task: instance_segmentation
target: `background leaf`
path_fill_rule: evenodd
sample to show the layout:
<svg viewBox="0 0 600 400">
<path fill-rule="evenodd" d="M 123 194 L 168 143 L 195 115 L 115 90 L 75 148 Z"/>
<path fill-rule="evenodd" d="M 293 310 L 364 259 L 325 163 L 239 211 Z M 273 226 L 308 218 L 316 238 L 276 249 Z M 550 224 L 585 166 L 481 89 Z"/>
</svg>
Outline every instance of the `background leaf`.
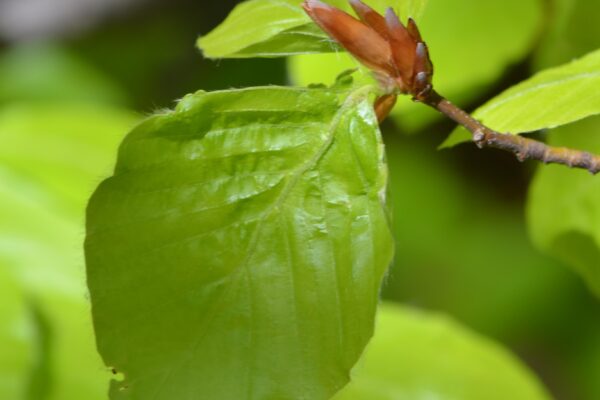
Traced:
<svg viewBox="0 0 600 400">
<path fill-rule="evenodd" d="M 596 294 L 600 296 L 600 176 L 592 176 L 588 173 L 550 165 L 538 170 L 530 190 L 527 210 L 531 234 L 534 241 L 539 247 L 569 264 L 581 275 Z M 549 142 L 553 145 L 575 147 L 600 154 L 600 117 L 596 116 L 552 131 Z"/>
<path fill-rule="evenodd" d="M 17 101 L 48 101 L 65 100 L 81 102 L 122 104 L 126 102 L 126 96 L 114 82 L 75 55 L 59 45 L 50 43 L 38 43 L 32 42 L 15 47 L 3 53 L 0 58 L 0 74 L 1 78 L 0 93 L 0 104 Z"/>
<path fill-rule="evenodd" d="M 390 262 L 393 246 L 383 203 L 387 175 L 383 148 L 367 87 L 355 92 L 326 89 L 310 90 L 272 87 L 196 94 L 186 97 L 173 112 L 151 118 L 131 133 L 122 145 L 115 175 L 100 186 L 90 202 L 86 246 L 88 277 L 99 349 L 106 363 L 124 374 L 125 382 L 113 381 L 111 398 L 193 399 L 200 395 L 216 399 L 270 398 L 285 399 L 327 399 L 347 382 L 349 373 L 372 334 L 375 309 L 382 277 Z"/>
<path fill-rule="evenodd" d="M 238 5 L 222 23 L 212 31 L 199 39 L 198 45 L 203 51 L 205 57 L 212 58 L 278 57 L 299 54 L 333 52 L 339 49 L 312 21 L 306 14 L 301 6 L 302 0 L 249 0 Z M 366 0 L 367 4 L 382 12 L 388 7 L 394 7 L 404 17 L 409 15 L 418 18 L 425 8 L 427 0 Z M 350 6 L 346 0 L 329 0 L 325 2 L 350 12 Z"/>
<path fill-rule="evenodd" d="M 393 208 L 394 232 L 398 250 L 383 291 L 384 298 L 426 309 L 439 310 L 449 314 L 476 331 L 517 347 L 526 346 L 513 340 L 535 341 L 538 345 L 554 319 L 561 320 L 561 313 L 572 316 L 571 308 L 576 308 L 569 295 L 577 281 L 567 270 L 534 248 L 528 237 L 521 201 L 515 201 L 517 183 L 523 178 L 514 173 L 503 179 L 501 174 L 485 169 L 475 183 L 467 184 L 464 178 L 488 163 L 506 171 L 512 166 L 521 166 L 508 156 L 503 165 L 498 159 L 489 160 L 483 153 L 479 160 L 467 160 L 466 151 L 481 153 L 478 149 L 467 148 L 441 152 L 435 149 L 435 140 L 424 135 L 411 137 L 399 135 L 390 126 L 384 133 L 390 173 L 390 203 Z"/>
<path fill-rule="evenodd" d="M 6 269 L 0 268 L 0 322 L 0 343 L 2 350 L 0 357 L 0 399 L 26 399 L 28 387 L 31 383 L 30 379 L 38 353 L 36 348 L 30 344 L 36 343 L 36 333 L 23 294 Z"/>
<path fill-rule="evenodd" d="M 108 374 L 95 350 L 84 279 L 83 254 L 81 247 L 84 206 L 94 183 L 111 162 L 119 139 L 136 118 L 133 114 L 97 105 L 36 103 L 13 103 L 0 108 L 0 138 L 3 144 L 0 148 L 0 274 L 8 276 L 9 289 L 1 290 L 3 301 L 14 292 L 20 296 L 14 299 L 20 313 L 16 333 L 20 342 L 16 344 L 0 334 L 0 348 L 13 350 L 0 352 L 0 366 L 20 350 L 22 369 L 13 371 L 25 385 L 25 394 L 3 397 L 8 399 L 55 400 L 105 399 L 107 389 L 106 381 Z M 15 321 L 9 317 L 0 319 L 0 331 L 15 330 Z"/>
<path fill-rule="evenodd" d="M 502 132 L 520 133 L 555 127 L 566 124 L 600 113 L 600 49 L 580 59 L 564 65 L 543 71 L 523 82 L 512 87 L 487 103 L 475 112 L 473 116 L 493 129 Z M 464 128 L 458 127 L 442 146 L 450 146 L 469 139 L 471 135 Z"/>
<path fill-rule="evenodd" d="M 598 48 L 598 39 L 600 35 L 600 24 L 597 23 L 597 19 L 600 14 L 600 2 L 593 0 L 551 0 L 549 4 L 550 12 L 550 18 L 547 24 L 549 30 L 544 37 L 541 44 L 534 57 L 534 68 L 538 70 L 562 64 L 584 55 Z"/>
<path fill-rule="evenodd" d="M 533 374 L 513 356 L 498 345 L 475 334 L 444 316 L 427 314 L 408 308 L 383 303 L 379 310 L 376 332 L 363 357 L 353 372 L 353 381 L 337 395 L 333 400 L 396 400 L 400 399 L 421 400 L 435 399 L 444 400 L 456 399 L 465 400 L 493 399 L 538 400 L 550 398 Z"/>
</svg>

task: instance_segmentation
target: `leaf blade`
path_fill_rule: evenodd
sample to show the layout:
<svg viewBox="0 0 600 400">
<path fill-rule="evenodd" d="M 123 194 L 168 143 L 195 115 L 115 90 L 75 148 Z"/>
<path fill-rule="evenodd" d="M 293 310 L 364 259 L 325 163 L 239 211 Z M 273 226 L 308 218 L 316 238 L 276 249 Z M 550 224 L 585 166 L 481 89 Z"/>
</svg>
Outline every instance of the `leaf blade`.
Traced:
<svg viewBox="0 0 600 400">
<path fill-rule="evenodd" d="M 214 398 L 327 398 L 347 382 L 348 374 L 370 336 L 380 282 L 391 259 L 392 241 L 380 197 L 386 182 L 383 150 L 367 89 L 349 94 L 334 91 L 279 88 L 255 88 L 235 91 L 200 93 L 186 98 L 172 114 L 152 118 L 136 130 L 123 143 L 115 175 L 103 183 L 90 202 L 86 247 L 88 275 L 99 347 L 106 362 L 125 373 L 126 383 L 112 382 L 112 398 L 192 398 L 198 391 Z M 133 298 L 126 296 L 132 282 L 145 282 L 136 286 Z M 142 355 L 142 344 L 154 351 Z"/>
</svg>

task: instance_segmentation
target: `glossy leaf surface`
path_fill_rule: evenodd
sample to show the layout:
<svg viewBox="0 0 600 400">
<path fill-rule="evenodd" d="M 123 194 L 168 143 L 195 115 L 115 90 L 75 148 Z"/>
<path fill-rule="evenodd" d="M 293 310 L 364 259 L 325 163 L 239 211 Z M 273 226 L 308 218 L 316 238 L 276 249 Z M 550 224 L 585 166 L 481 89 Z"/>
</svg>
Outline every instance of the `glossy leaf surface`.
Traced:
<svg viewBox="0 0 600 400">
<path fill-rule="evenodd" d="M 501 132 L 519 133 L 530 132 L 542 129 L 557 127 L 600 113 L 600 49 L 579 59 L 564 65 L 543 71 L 523 82 L 514 86 L 490 101 L 475 112 L 474 117 L 480 120 L 491 128 Z M 463 128 L 458 128 L 443 145 L 450 146 L 468 140 L 471 135 Z"/>
<path fill-rule="evenodd" d="M 392 257 L 393 245 L 384 205 L 387 175 L 382 144 L 368 87 L 352 92 L 340 89 L 297 89 L 272 87 L 196 94 L 186 97 L 173 112 L 152 117 L 132 132 L 123 142 L 114 176 L 102 183 L 89 204 L 86 246 L 88 277 L 99 349 L 106 363 L 125 375 L 124 382 L 112 381 L 112 399 L 196 399 L 199 395 L 210 399 L 327 399 L 346 383 L 350 371 L 371 336 L 380 283 Z"/>
<path fill-rule="evenodd" d="M 548 165 L 538 170 L 530 190 L 528 205 L 528 216 L 531 235 L 535 243 L 541 248 L 570 265 L 584 278 L 591 289 L 600 297 L 600 176 L 592 176 L 585 171 L 573 170 L 558 166 Z M 550 144 L 555 145 L 583 149 L 600 154 L 600 117 L 596 116 L 555 130 L 550 133 Z"/>
<path fill-rule="evenodd" d="M 550 400 L 545 390 L 534 375 L 515 357 L 497 344 L 470 331 L 447 317 L 428 314 L 408 308 L 384 303 L 380 308 L 374 337 L 353 373 L 353 381 L 332 400 L 427 400 L 431 399 L 446 400 L 506 400 Z"/>
<path fill-rule="evenodd" d="M 211 58 L 277 57 L 298 54 L 333 52 L 340 49 L 310 19 L 300 6 L 302 0 L 252 0 L 241 3 L 233 10 L 224 22 L 211 32 L 199 39 L 198 45 L 203 51 L 205 56 Z M 370 0 L 368 4 L 380 11 L 388 7 L 393 7 L 400 12 L 400 15 L 418 17 L 424 10 L 427 0 Z M 346 0 L 330 0 L 326 3 L 349 12 L 350 8 Z"/>
</svg>

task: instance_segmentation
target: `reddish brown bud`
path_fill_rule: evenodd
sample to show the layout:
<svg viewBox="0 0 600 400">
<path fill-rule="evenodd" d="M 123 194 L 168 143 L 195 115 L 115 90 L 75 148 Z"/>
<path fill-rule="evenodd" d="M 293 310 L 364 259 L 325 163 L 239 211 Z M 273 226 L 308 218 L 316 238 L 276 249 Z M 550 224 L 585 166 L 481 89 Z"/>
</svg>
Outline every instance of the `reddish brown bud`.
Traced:
<svg viewBox="0 0 600 400">
<path fill-rule="evenodd" d="M 393 91 L 413 94 L 414 98 L 419 98 L 431 89 L 431 79 L 433 71 L 427 47 L 423 41 L 415 20 L 409 19 L 406 28 L 401 22 L 396 14 L 392 9 L 388 9 L 384 17 L 359 0 L 349 0 L 352 7 L 361 20 L 355 18 L 339 9 L 328 5 L 318 0 L 305 0 L 303 7 L 307 13 L 317 24 L 324 31 L 355 57 L 360 62 L 375 72 L 376 77 L 386 91 Z"/>
<path fill-rule="evenodd" d="M 372 28 L 381 36 L 385 39 L 389 39 L 389 34 L 385 18 L 378 13 L 370 7 L 364 3 L 359 0 L 350 0 L 349 2 L 352 7 L 358 16 L 359 16 L 360 20 Z"/>
<path fill-rule="evenodd" d="M 376 99 L 374 107 L 377 118 L 379 123 L 383 122 L 387 117 L 395 105 L 398 97 L 394 94 L 389 94 L 380 97 Z"/>
<path fill-rule="evenodd" d="M 430 60 L 428 49 L 424 42 L 418 42 L 415 53 L 416 57 L 415 58 L 414 71 L 416 71 L 413 84 L 414 92 L 418 95 L 422 95 L 431 88 L 431 80 L 433 73 L 433 66 Z"/>
<path fill-rule="evenodd" d="M 393 57 L 404 86 L 410 87 L 414 73 L 414 69 L 416 42 L 409 33 L 408 31 L 400 21 L 393 9 L 389 8 L 386 12 L 385 16 L 390 36 L 390 43 L 392 47 Z"/>
<path fill-rule="evenodd" d="M 330 6 L 317 0 L 306 0 L 303 7 L 309 16 L 331 37 L 335 40 L 363 64 L 369 68 L 375 71 L 386 74 L 394 74 L 394 69 L 392 55 L 389 43 L 373 29 L 365 24 L 346 13 L 336 8 Z"/>
<path fill-rule="evenodd" d="M 423 42 L 420 32 L 415 22 L 412 18 L 409 18 L 408 21 L 407 25 L 407 29 L 412 38 L 417 42 Z"/>
</svg>

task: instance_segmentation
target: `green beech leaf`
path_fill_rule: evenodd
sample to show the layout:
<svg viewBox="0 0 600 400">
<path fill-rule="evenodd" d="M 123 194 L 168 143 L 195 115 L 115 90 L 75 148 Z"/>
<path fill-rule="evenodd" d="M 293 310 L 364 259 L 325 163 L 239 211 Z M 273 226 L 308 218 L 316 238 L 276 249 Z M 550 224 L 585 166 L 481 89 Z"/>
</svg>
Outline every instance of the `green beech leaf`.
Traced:
<svg viewBox="0 0 600 400">
<path fill-rule="evenodd" d="M 600 296 L 600 176 L 592 176 L 585 171 L 571 170 L 561 166 L 549 165 L 538 169 L 530 191 L 528 202 L 528 221 L 533 240 L 539 247 L 562 260 L 574 268 L 583 277 L 594 292 Z M 596 116 L 577 123 L 565 126 L 551 132 L 550 141 L 551 145 L 573 147 L 600 154 L 600 117 Z"/>
<path fill-rule="evenodd" d="M 468 330 L 444 316 L 432 315 L 390 304 L 385 304 L 380 307 L 375 335 L 354 371 L 352 382 L 337 395 L 333 400 L 452 400 L 456 399 L 465 400 L 541 400 L 550 398 L 536 377 L 512 355 L 498 345 Z"/>
<path fill-rule="evenodd" d="M 600 113 L 600 50 L 596 50 L 582 58 L 561 66 L 545 70 L 525 81 L 512 87 L 488 102 L 474 113 L 474 117 L 480 120 L 491 128 L 501 132 L 508 132 L 516 134 L 561 126 Z M 451 146 L 470 139 L 470 134 L 463 128 L 459 126 L 446 141 L 443 146 Z"/>
<path fill-rule="evenodd" d="M 312 21 L 305 13 L 301 6 L 302 0 L 251 0 L 242 3 L 233 10 L 224 22 L 208 34 L 198 39 L 198 46 L 203 50 L 205 57 L 212 58 L 278 57 L 298 54 L 335 52 L 340 49 Z M 381 12 L 388 7 L 394 7 L 404 17 L 409 15 L 418 18 L 425 8 L 427 0 L 372 0 L 366 2 Z M 327 0 L 328 4 L 349 11 L 350 7 L 346 0 Z"/>
<path fill-rule="evenodd" d="M 511 65 L 522 59 L 533 46 L 533 42 L 538 36 L 542 18 L 542 3 L 537 0 L 514 0 L 492 1 L 470 0 L 430 0 L 418 24 L 423 37 L 428 44 L 435 69 L 434 79 L 435 89 L 458 104 L 463 105 L 481 95 L 482 90 L 489 89 L 491 84 Z M 342 70 L 356 66 L 357 62 L 345 53 L 337 54 L 313 54 L 290 57 L 289 65 L 290 75 L 294 83 L 304 86 L 312 83 L 329 82 Z M 400 96 L 392 115 L 403 131 L 415 132 L 436 118 L 442 118 L 439 113 L 420 104 L 415 103 L 407 96 Z M 477 62 L 472 61 L 475 57 Z"/>
<path fill-rule="evenodd" d="M 114 176 L 102 183 L 89 203 L 86 246 L 87 268 L 98 347 L 107 365 L 124 374 L 124 381 L 112 381 L 111 398 L 118 399 L 327 399 L 348 382 L 349 373 L 371 336 L 380 283 L 393 254 L 393 244 L 383 204 L 387 177 L 383 148 L 368 86 L 356 91 L 332 89 L 298 89 L 270 87 L 196 94 L 186 97 L 173 112 L 152 117 L 132 132 L 123 142 Z"/>
</svg>

